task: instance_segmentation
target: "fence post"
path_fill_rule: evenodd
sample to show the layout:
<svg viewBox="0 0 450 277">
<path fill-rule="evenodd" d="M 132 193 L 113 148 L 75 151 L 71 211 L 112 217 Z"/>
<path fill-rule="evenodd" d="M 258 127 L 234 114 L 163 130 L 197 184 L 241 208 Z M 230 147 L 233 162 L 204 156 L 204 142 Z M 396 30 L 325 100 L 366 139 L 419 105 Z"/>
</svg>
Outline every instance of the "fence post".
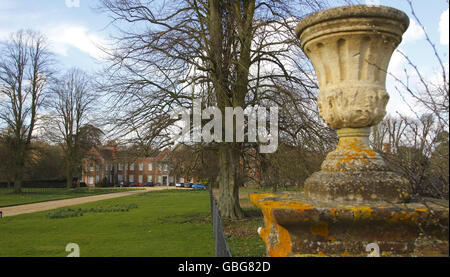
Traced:
<svg viewBox="0 0 450 277">
<path fill-rule="evenodd" d="M 210 200 L 211 214 L 213 227 L 213 231 L 215 243 L 215 257 L 232 257 L 231 252 L 227 244 L 222 224 L 221 216 L 220 211 L 217 207 L 217 202 L 212 192 L 212 189 L 210 185 Z"/>
</svg>

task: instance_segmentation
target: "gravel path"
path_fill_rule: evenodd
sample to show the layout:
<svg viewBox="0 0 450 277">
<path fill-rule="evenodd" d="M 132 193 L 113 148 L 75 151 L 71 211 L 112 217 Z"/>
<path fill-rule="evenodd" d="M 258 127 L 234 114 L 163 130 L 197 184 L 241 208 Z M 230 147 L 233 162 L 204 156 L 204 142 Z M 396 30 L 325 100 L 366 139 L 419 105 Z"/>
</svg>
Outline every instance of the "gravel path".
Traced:
<svg viewBox="0 0 450 277">
<path fill-rule="evenodd" d="M 145 190 L 137 190 L 98 195 L 67 199 L 50 201 L 37 203 L 27 204 L 8 207 L 0 208 L 3 217 L 12 216 L 23 214 L 43 211 L 55 209 L 62 207 L 77 205 L 102 200 L 115 198 L 137 194 L 142 193 L 149 191 L 164 190 L 169 189 L 173 189 L 173 187 L 145 187 Z"/>
</svg>

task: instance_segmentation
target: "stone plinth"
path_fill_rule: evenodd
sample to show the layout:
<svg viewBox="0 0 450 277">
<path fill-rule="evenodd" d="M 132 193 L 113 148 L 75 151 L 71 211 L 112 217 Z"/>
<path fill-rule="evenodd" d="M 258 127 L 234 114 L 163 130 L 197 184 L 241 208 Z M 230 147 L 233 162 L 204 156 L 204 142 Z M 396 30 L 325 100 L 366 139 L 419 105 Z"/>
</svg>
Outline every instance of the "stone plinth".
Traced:
<svg viewBox="0 0 450 277">
<path fill-rule="evenodd" d="M 423 199 L 424 203 L 395 204 L 383 202 L 369 202 L 362 204 L 356 204 L 351 201 L 314 201 L 308 198 L 302 193 L 265 194 L 256 193 L 250 195 L 251 202 L 263 211 L 265 227 L 259 229 L 259 234 L 266 244 L 267 255 L 275 257 L 292 256 L 368 256 L 367 245 L 375 243 L 379 246 L 380 256 L 448 256 L 448 238 L 449 214 L 448 201 L 443 201 L 432 199 Z"/>
</svg>

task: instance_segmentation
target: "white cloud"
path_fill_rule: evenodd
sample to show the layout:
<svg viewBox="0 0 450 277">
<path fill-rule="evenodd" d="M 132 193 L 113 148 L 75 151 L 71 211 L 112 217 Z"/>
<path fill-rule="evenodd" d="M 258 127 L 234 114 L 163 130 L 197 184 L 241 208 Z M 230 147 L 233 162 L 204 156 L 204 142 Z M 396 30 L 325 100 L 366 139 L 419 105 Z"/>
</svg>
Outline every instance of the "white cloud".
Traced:
<svg viewBox="0 0 450 277">
<path fill-rule="evenodd" d="M 449 9 L 448 9 L 442 13 L 440 17 L 439 27 L 440 37 L 440 43 L 443 45 L 449 45 Z"/>
<path fill-rule="evenodd" d="M 65 56 L 68 55 L 69 47 L 74 47 L 88 54 L 92 57 L 98 60 L 102 59 L 104 55 L 103 51 L 99 47 L 106 47 L 106 41 L 102 38 L 90 32 L 86 27 L 77 25 L 61 25 L 53 28 L 46 32 L 49 38 L 51 46 L 51 50 L 57 53 Z"/>
<path fill-rule="evenodd" d="M 423 29 L 415 20 L 411 19 L 410 22 L 410 24 L 406 32 L 404 33 L 403 38 L 403 42 L 410 42 L 418 40 L 425 38 L 425 33 Z"/>
</svg>

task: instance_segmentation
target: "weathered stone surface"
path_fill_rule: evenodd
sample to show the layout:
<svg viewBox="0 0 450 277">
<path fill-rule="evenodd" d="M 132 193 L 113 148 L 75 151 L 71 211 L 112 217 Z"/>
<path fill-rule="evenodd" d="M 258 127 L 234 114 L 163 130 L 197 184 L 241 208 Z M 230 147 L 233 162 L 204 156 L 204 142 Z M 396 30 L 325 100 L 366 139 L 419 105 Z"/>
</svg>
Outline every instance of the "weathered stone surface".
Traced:
<svg viewBox="0 0 450 277">
<path fill-rule="evenodd" d="M 311 60 L 318 76 L 320 90 L 318 100 L 321 118 L 331 127 L 338 130 L 339 140 L 337 148 L 327 156 L 321 167 L 321 172 L 314 174 L 304 183 L 309 196 L 327 199 L 357 199 L 364 200 L 383 199 L 395 202 L 409 201 L 411 193 L 409 184 L 405 179 L 387 170 L 383 159 L 369 147 L 370 127 L 379 123 L 385 115 L 389 96 L 385 90 L 386 72 L 391 55 L 400 42 L 409 24 L 409 18 L 400 11 L 387 7 L 370 7 L 363 5 L 357 5 L 325 10 L 307 17 L 298 24 L 296 31 L 302 43 L 302 48 Z"/>
<path fill-rule="evenodd" d="M 341 172 L 333 172 L 319 171 L 310 176 L 304 186 L 305 195 L 313 199 L 333 201 L 336 200 L 347 200 L 359 203 L 369 200 L 373 201 L 382 200 L 394 203 L 401 203 L 410 201 L 411 197 L 411 191 L 409 183 L 406 179 L 393 172 L 373 172 L 363 171 Z"/>
<path fill-rule="evenodd" d="M 357 128 L 375 125 L 381 121 L 385 115 L 385 110 L 389 97 L 385 89 L 386 71 L 392 54 L 402 39 L 402 35 L 406 30 L 409 24 L 409 19 L 403 12 L 387 7 L 370 7 L 363 5 L 342 7 L 326 10 L 316 13 L 302 20 L 296 28 L 296 32 L 302 44 L 303 50 L 312 62 L 318 77 L 320 90 L 318 102 L 321 116 L 326 123 L 334 129 L 347 128 Z"/>
<path fill-rule="evenodd" d="M 448 201 L 443 201 L 432 199 L 423 199 L 423 202 L 417 202 L 405 204 L 394 204 L 386 202 L 366 202 L 362 204 L 358 204 L 353 201 L 335 201 L 331 202 L 311 200 L 302 193 L 283 193 L 279 194 L 250 194 L 250 200 L 258 207 L 262 209 L 265 220 L 265 227 L 260 229 L 259 234 L 266 243 L 268 256 L 367 256 L 366 247 L 369 243 L 376 243 L 380 246 L 381 256 L 448 256 L 448 238 L 449 210 Z"/>
</svg>

